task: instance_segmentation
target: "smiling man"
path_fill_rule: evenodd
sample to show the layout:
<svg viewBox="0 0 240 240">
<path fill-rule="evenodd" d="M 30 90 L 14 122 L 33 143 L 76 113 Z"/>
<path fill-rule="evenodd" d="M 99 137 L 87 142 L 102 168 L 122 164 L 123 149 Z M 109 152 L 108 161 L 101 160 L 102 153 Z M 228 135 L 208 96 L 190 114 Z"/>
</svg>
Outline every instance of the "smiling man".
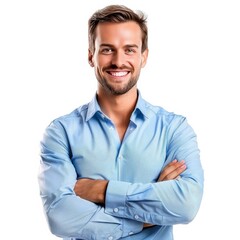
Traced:
<svg viewBox="0 0 240 240">
<path fill-rule="evenodd" d="M 55 119 L 47 128 L 41 143 L 41 163 L 39 177 L 39 185 L 48 223 L 53 234 L 68 240 L 116 239 L 151 240 L 155 239 L 168 240 L 173 240 L 172 225 L 182 223 L 188 223 L 194 219 L 200 206 L 203 192 L 203 173 L 195 133 L 183 116 L 168 112 L 159 106 L 154 106 L 143 99 L 137 87 L 137 83 L 141 70 L 146 65 L 148 54 L 148 32 L 145 15 L 140 12 L 136 13 L 127 7 L 118 5 L 111 5 L 94 13 L 89 20 L 89 48 L 88 59 L 90 66 L 94 68 L 96 78 L 98 82 L 97 91 L 92 101 L 79 107 L 69 114 Z"/>
<path fill-rule="evenodd" d="M 95 71 L 96 77 L 101 86 L 99 86 L 99 92 L 105 91 L 103 92 L 109 91 L 110 94 L 117 95 L 121 95 L 126 93 L 130 90 L 136 94 L 136 86 L 140 73 L 141 68 L 145 65 L 147 59 L 148 49 L 146 49 L 142 52 L 141 30 L 138 24 L 133 21 L 115 24 L 109 23 L 100 23 L 96 29 L 95 48 L 91 48 L 89 51 L 89 61 L 91 65 L 95 67 Z"/>
</svg>

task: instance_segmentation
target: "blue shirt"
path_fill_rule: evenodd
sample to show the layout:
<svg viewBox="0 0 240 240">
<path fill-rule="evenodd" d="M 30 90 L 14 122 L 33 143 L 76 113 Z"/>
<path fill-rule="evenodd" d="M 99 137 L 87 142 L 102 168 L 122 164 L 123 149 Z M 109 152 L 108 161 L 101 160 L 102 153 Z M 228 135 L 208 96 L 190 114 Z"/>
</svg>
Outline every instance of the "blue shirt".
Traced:
<svg viewBox="0 0 240 240">
<path fill-rule="evenodd" d="M 203 192 L 203 172 L 199 156 L 199 151 L 194 131 L 189 125 L 185 117 L 168 112 L 160 107 L 151 105 L 143 99 L 139 93 L 137 104 L 131 116 L 129 125 L 123 140 L 121 142 L 113 122 L 101 110 L 95 96 L 91 102 L 78 108 L 71 113 L 54 120 L 47 128 L 41 143 L 41 160 L 39 178 L 40 192 L 49 226 L 52 233 L 67 240 L 81 239 L 86 240 L 113 240 L 117 239 L 136 240 L 151 240 L 155 239 L 168 240 L 173 240 L 172 225 L 190 222 L 195 216 L 200 206 Z M 76 196 L 73 189 L 78 178 L 105 179 L 109 181 L 106 193 L 105 206 L 101 206 Z M 162 169 L 174 159 L 185 160 L 187 167 L 179 179 L 157 182 L 158 178 Z M 143 223 L 150 223 L 156 226 L 148 228 L 143 228 Z"/>
</svg>

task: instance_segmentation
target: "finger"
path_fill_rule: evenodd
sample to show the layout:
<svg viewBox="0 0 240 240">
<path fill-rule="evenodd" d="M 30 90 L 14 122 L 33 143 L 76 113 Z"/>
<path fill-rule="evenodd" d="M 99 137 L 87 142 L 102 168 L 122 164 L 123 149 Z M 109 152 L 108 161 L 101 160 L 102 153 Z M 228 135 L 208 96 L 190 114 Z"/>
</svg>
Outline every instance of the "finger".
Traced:
<svg viewBox="0 0 240 240">
<path fill-rule="evenodd" d="M 184 160 L 180 161 L 175 160 L 173 161 L 165 167 L 161 173 L 159 178 L 158 181 L 168 180 L 176 178 L 180 174 L 186 169 L 185 161 Z"/>
<path fill-rule="evenodd" d="M 166 176 L 177 168 L 182 164 L 184 164 L 184 161 L 179 162 L 176 160 L 174 160 L 166 166 L 162 171 L 160 175 L 160 180 L 164 179 Z"/>
<path fill-rule="evenodd" d="M 171 180 L 176 179 L 181 176 L 180 175 L 180 174 L 185 171 L 186 167 L 186 165 L 181 165 L 181 166 L 177 168 L 170 173 L 166 176 L 165 177 L 162 181 L 167 180 Z"/>
<path fill-rule="evenodd" d="M 167 173 L 169 174 L 164 175 L 161 179 L 161 181 L 168 180 L 176 179 L 176 178 L 180 176 L 181 173 L 185 171 L 186 167 L 186 165 L 184 164 L 182 165 L 181 165 L 178 167 L 177 167 L 170 172 Z"/>
</svg>

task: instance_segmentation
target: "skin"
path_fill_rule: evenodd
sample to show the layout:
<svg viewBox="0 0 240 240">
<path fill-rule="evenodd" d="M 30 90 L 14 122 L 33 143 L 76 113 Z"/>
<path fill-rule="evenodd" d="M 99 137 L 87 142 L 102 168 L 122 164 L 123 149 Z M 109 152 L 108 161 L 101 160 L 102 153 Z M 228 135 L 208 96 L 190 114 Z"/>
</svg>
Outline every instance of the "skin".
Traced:
<svg viewBox="0 0 240 240">
<path fill-rule="evenodd" d="M 133 111 L 137 101 L 137 83 L 140 72 L 146 63 L 148 54 L 148 49 L 142 53 L 141 48 L 142 48 L 141 33 L 140 27 L 134 22 L 130 21 L 125 23 L 100 23 L 97 27 L 96 32 L 95 49 L 94 54 L 90 49 L 88 58 L 91 66 L 94 67 L 95 74 L 98 81 L 97 95 L 100 106 L 102 110 L 114 123 L 119 135 L 120 140 L 122 140 L 129 123 L 130 118 L 132 111 Z"/>
<path fill-rule="evenodd" d="M 148 54 L 148 49 L 142 52 L 141 29 L 135 22 L 130 21 L 123 23 L 100 23 L 96 28 L 95 51 L 89 49 L 88 58 L 90 66 L 94 68 L 95 74 L 98 82 L 97 91 L 97 96 L 99 104 L 102 110 L 114 123 L 118 133 L 120 142 L 122 141 L 127 128 L 129 124 L 131 114 L 135 107 L 137 100 L 137 83 L 141 70 L 146 65 Z M 87 200 L 101 205 L 105 205 L 105 196 L 108 180 L 78 179 L 74 188 L 74 190 L 77 196 Z M 186 168 L 185 162 L 174 160 L 164 168 L 160 174 L 158 182 L 163 181 L 177 179 Z M 152 225 L 146 223 L 143 227 L 148 227 Z"/>
<path fill-rule="evenodd" d="M 109 180 L 105 180 L 83 179 L 78 179 L 76 183 L 74 189 L 76 195 L 82 198 L 100 205 L 104 205 L 105 203 L 105 195 L 107 187 L 108 181 Z M 162 171 L 159 177 L 157 182 L 165 181 L 170 180 L 177 179 L 179 178 L 181 173 L 186 169 L 186 166 L 184 160 L 180 161 L 174 160 L 166 166 Z M 150 227 L 153 225 L 145 223 L 144 222 L 143 228 Z"/>
<path fill-rule="evenodd" d="M 82 179 L 79 179 L 76 183 L 74 190 L 77 196 L 98 204 L 103 205 L 105 204 L 105 194 L 108 182 L 107 180 Z M 186 168 L 185 162 L 183 160 L 181 161 L 174 160 L 166 166 L 162 171 L 159 177 L 157 182 L 165 181 L 169 180 L 178 179 L 180 175 Z"/>
</svg>

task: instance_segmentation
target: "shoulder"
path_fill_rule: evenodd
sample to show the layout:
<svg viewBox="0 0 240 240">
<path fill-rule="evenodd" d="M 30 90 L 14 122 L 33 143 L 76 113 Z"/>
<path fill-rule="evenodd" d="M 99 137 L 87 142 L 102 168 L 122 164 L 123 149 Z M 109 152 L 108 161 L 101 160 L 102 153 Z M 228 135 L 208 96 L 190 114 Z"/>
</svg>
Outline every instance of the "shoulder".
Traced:
<svg viewBox="0 0 240 240">
<path fill-rule="evenodd" d="M 147 114 L 149 117 L 149 118 L 153 117 L 160 121 L 162 121 L 166 124 L 169 124 L 180 123 L 186 120 L 186 117 L 180 114 L 178 114 L 172 111 L 169 111 L 162 107 L 157 105 L 150 104 L 149 102 L 145 101 L 145 105 L 147 110 Z"/>
<path fill-rule="evenodd" d="M 49 126 L 61 126 L 65 128 L 66 127 L 73 126 L 75 122 L 76 123 L 78 124 L 84 121 L 88 108 L 88 104 L 84 104 L 75 109 L 69 113 L 66 114 L 58 117 L 54 119 L 50 122 Z"/>
<path fill-rule="evenodd" d="M 165 131 L 169 143 L 177 144 L 181 144 L 181 145 L 185 143 L 195 141 L 196 139 L 196 134 L 194 130 L 190 124 L 189 123 L 186 116 L 172 112 L 168 111 L 165 109 L 159 106 L 155 106 L 151 104 L 149 104 L 148 108 L 151 115 L 154 120 L 155 117 L 155 124 L 156 124 L 161 127 L 161 129 Z"/>
</svg>

